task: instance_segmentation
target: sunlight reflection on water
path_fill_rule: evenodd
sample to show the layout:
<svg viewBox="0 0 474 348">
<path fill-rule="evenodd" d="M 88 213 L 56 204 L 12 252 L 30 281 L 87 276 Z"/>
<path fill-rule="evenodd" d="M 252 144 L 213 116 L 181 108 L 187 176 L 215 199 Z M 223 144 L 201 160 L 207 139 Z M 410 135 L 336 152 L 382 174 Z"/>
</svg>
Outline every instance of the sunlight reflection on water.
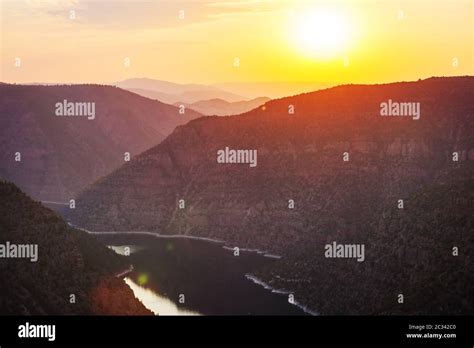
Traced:
<svg viewBox="0 0 474 348">
<path fill-rule="evenodd" d="M 201 315 L 200 313 L 182 309 L 178 307 L 170 300 L 157 294 L 153 290 L 145 288 L 136 283 L 130 278 L 127 277 L 123 279 L 127 285 L 131 288 L 134 293 L 135 297 L 139 299 L 147 309 L 151 310 L 155 315 Z"/>
</svg>

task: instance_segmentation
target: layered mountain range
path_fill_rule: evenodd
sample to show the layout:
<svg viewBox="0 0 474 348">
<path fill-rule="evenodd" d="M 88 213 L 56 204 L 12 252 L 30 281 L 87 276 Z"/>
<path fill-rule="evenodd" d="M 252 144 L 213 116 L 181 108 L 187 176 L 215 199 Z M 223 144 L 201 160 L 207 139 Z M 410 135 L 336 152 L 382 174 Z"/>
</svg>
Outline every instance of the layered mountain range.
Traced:
<svg viewBox="0 0 474 348">
<path fill-rule="evenodd" d="M 204 115 L 212 116 L 215 115 L 220 116 L 224 116 L 237 115 L 251 110 L 263 105 L 271 99 L 264 97 L 260 97 L 250 100 L 245 100 L 234 102 L 228 102 L 221 99 L 217 99 L 203 100 L 193 103 L 184 103 L 178 102 L 173 104 L 176 106 L 184 105 L 185 107 L 196 111 Z"/>
<path fill-rule="evenodd" d="M 119 87 L 149 98 L 158 100 L 170 104 L 178 103 L 176 102 L 191 104 L 202 100 L 217 99 L 221 99 L 231 103 L 246 99 L 245 97 L 234 93 L 223 90 L 213 86 L 197 84 L 180 84 L 166 81 L 144 78 L 133 78 L 115 83 L 115 85 Z"/>
<path fill-rule="evenodd" d="M 68 202 L 80 190 L 124 163 L 126 151 L 132 157 L 160 142 L 178 125 L 183 124 L 201 115 L 191 110 L 186 110 L 185 114 L 180 114 L 178 108 L 149 99 L 115 87 L 95 85 L 61 85 L 53 86 L 0 84 L 0 177 L 13 181 L 23 190 L 34 198 L 46 201 Z M 56 116 L 56 103 L 95 103 L 95 117 L 76 117 Z"/>
<path fill-rule="evenodd" d="M 129 263 L 125 257 L 120 256 L 97 241 L 85 232 L 69 227 L 57 214 L 31 199 L 11 183 L 0 181 L 0 243 L 3 247 L 0 262 L 0 314 L 5 315 L 152 315 L 135 297 L 132 291 L 116 274 L 128 269 Z M 6 250 L 9 256 L 12 245 L 22 247 L 36 245 L 37 251 L 33 262 L 26 258 L 10 257 L 5 258 Z"/>
<path fill-rule="evenodd" d="M 183 105 L 187 108 L 194 110 L 204 115 L 213 115 L 224 116 L 240 114 L 251 110 L 262 105 L 266 102 L 270 100 L 270 98 L 260 96 L 252 99 L 218 88 L 215 86 L 195 84 L 179 84 L 165 81 L 143 78 L 134 78 L 118 82 L 115 85 L 148 98 L 158 100 L 165 103 L 172 104 L 178 107 Z"/>
</svg>

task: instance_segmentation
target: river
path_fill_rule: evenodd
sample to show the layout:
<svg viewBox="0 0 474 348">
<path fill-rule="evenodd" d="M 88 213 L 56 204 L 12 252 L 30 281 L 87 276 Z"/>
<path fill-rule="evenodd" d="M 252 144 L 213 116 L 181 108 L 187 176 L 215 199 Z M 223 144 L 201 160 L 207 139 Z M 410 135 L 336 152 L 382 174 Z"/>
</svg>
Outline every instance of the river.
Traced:
<svg viewBox="0 0 474 348">
<path fill-rule="evenodd" d="M 138 233 L 120 234 L 112 234 L 100 233 L 95 236 L 119 253 L 124 254 L 128 247 L 130 262 L 134 269 L 126 275 L 124 280 L 134 292 L 136 297 L 149 309 L 158 315 L 307 315 L 302 309 L 288 302 L 288 295 L 271 291 L 251 280 L 252 271 L 264 265 L 275 262 L 275 258 L 251 251 L 240 251 L 240 256 L 235 256 L 233 251 L 223 247 L 223 243 L 189 238 L 159 237 Z"/>
</svg>

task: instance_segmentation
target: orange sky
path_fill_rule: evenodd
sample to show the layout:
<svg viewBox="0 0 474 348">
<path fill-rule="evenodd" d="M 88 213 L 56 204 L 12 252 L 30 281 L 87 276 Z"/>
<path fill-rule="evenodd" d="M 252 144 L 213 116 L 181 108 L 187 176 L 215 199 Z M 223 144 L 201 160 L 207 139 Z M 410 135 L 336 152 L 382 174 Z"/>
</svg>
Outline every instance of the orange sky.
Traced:
<svg viewBox="0 0 474 348">
<path fill-rule="evenodd" d="M 272 1 L 268 0 L 224 1 L 186 0 L 163 1 L 113 0 L 104 1 L 62 0 L 1 0 L 1 63 L 0 80 L 6 82 L 91 82 L 106 83 L 133 77 L 146 77 L 185 83 L 259 82 L 300 82 L 307 81 L 337 83 L 355 82 L 370 83 L 418 79 L 436 75 L 474 75 L 473 63 L 474 13 L 472 0 L 324 1 Z M 15 66 L 15 58 L 21 58 L 21 66 Z M 71 10 L 75 11 L 75 18 L 71 20 Z M 124 63 L 130 58 L 130 66 Z"/>
</svg>

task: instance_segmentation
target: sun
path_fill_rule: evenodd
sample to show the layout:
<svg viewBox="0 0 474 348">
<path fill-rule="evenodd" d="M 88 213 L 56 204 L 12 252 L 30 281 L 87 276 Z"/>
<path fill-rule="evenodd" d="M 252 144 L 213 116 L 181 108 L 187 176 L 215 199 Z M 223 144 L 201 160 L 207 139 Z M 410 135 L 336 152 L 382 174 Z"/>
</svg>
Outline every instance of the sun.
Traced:
<svg viewBox="0 0 474 348">
<path fill-rule="evenodd" d="M 312 10 L 296 16 L 294 25 L 295 31 L 293 40 L 294 40 L 299 50 L 304 54 L 311 57 L 320 58 L 332 58 L 343 53 L 347 48 L 349 37 L 349 28 L 347 18 L 341 13 L 328 10 Z"/>
</svg>

